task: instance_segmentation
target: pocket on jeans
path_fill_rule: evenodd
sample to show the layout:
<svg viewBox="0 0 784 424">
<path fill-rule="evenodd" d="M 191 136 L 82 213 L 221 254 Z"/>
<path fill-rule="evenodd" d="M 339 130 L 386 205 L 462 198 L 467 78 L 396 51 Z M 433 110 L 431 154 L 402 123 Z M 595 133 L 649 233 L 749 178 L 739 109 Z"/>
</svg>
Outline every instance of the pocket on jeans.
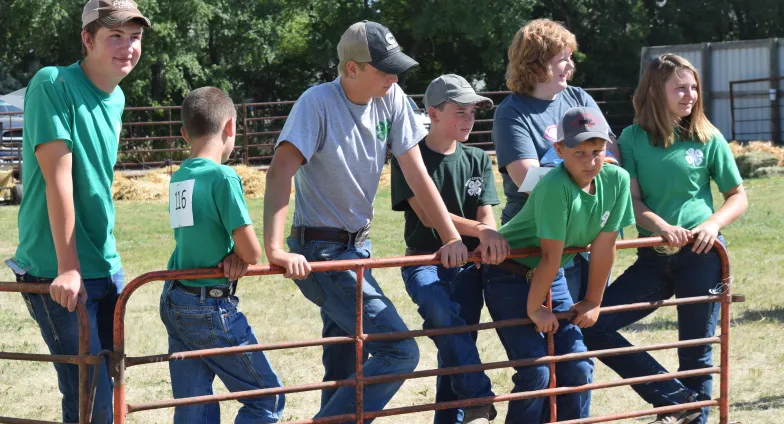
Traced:
<svg viewBox="0 0 784 424">
<path fill-rule="evenodd" d="M 26 293 L 21 293 L 29 313 L 33 320 L 37 321 L 37 317 L 34 310 L 31 299 L 30 298 L 30 294 Z"/>
<path fill-rule="evenodd" d="M 207 346 L 214 343 L 216 339 L 214 326 L 213 313 L 194 313 L 174 312 L 174 324 L 181 339 L 186 343 L 195 346 Z"/>
<path fill-rule="evenodd" d="M 331 242 L 313 241 L 313 255 L 316 260 L 323 261 L 327 261 L 334 260 L 341 255 L 348 251 L 349 246 L 345 244 L 337 242 Z"/>
</svg>

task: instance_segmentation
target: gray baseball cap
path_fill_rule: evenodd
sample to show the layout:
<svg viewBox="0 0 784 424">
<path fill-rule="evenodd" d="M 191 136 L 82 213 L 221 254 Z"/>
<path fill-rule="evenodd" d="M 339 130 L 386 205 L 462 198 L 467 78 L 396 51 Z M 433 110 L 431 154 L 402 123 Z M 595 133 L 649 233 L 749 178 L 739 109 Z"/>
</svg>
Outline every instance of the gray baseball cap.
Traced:
<svg viewBox="0 0 784 424">
<path fill-rule="evenodd" d="M 595 109 L 588 107 L 574 107 L 567 111 L 559 123 L 557 129 L 557 140 L 570 148 L 574 148 L 584 141 L 593 138 L 599 138 L 612 143 L 609 127 L 602 113 Z"/>
<path fill-rule="evenodd" d="M 419 63 L 402 52 L 393 34 L 384 26 L 375 22 L 365 20 L 354 24 L 345 31 L 337 46 L 339 61 L 352 61 L 360 63 L 369 63 L 378 70 L 388 74 L 401 74 Z"/>
<path fill-rule="evenodd" d="M 487 97 L 479 96 L 470 84 L 463 77 L 453 74 L 447 74 L 434 79 L 429 85 L 425 93 L 424 100 L 424 104 L 426 108 L 437 106 L 447 101 L 453 103 L 464 106 L 473 105 L 483 109 L 489 109 L 493 107 L 493 101 Z"/>
</svg>

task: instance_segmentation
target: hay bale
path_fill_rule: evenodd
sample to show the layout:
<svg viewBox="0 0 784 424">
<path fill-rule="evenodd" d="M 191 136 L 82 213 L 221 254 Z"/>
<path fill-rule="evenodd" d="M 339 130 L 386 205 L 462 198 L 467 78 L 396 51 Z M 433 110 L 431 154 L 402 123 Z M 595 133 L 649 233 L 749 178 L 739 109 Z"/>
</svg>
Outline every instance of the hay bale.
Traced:
<svg viewBox="0 0 784 424">
<path fill-rule="evenodd" d="M 266 172 L 258 169 L 251 168 L 245 165 L 238 165 L 233 167 L 242 181 L 244 192 L 246 198 L 259 198 L 263 197 L 265 191 L 266 177 Z"/>
<path fill-rule="evenodd" d="M 740 173 L 743 178 L 751 178 L 754 172 L 758 169 L 766 167 L 774 167 L 779 163 L 779 158 L 768 152 L 764 151 L 750 151 L 737 156 L 735 159 Z"/>
<path fill-rule="evenodd" d="M 764 167 L 756 169 L 752 174 L 752 178 L 766 178 L 780 176 L 784 177 L 784 167 L 776 166 L 769 167 Z"/>
<path fill-rule="evenodd" d="M 734 156 L 738 156 L 750 152 L 765 152 L 778 158 L 778 163 L 776 164 L 780 167 L 784 166 L 784 147 L 773 146 L 772 142 L 752 141 L 745 144 L 741 144 L 736 141 L 734 141 L 729 144 Z"/>
<path fill-rule="evenodd" d="M 169 186 L 170 180 L 170 172 L 175 172 L 179 167 L 173 166 L 150 170 L 141 177 L 133 178 L 126 177 L 119 173 L 115 172 L 115 180 L 112 188 L 114 200 L 132 200 L 139 201 L 162 200 L 168 199 Z"/>
</svg>

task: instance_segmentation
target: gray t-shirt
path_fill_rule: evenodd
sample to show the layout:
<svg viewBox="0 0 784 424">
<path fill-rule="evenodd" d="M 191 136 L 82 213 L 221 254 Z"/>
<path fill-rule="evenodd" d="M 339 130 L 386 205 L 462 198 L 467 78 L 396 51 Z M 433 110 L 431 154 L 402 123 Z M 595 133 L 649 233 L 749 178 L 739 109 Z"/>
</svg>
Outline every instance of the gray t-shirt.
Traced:
<svg viewBox="0 0 784 424">
<path fill-rule="evenodd" d="M 557 124 L 568 109 L 579 106 L 585 106 L 600 110 L 593 98 L 581 88 L 569 86 L 557 95 L 555 100 L 543 100 L 529 95 L 511 94 L 504 99 L 495 110 L 492 137 L 496 151 L 499 170 L 502 175 L 504 191 L 508 201 L 502 212 L 501 223 L 506 223 L 520 211 L 528 197 L 526 193 L 518 193 L 518 187 L 506 171 L 506 165 L 521 159 L 540 159 L 557 140 Z"/>
<path fill-rule="evenodd" d="M 416 122 L 413 112 L 402 89 L 396 83 L 385 97 L 372 99 L 368 105 L 357 105 L 348 100 L 338 78 L 332 82 L 320 84 L 305 91 L 293 107 L 276 144 L 286 141 L 295 146 L 304 156 L 305 162 L 295 174 L 295 210 L 292 224 L 297 226 L 338 228 L 354 233 L 369 224 L 374 214 L 373 206 L 386 156 L 387 147 L 395 157 L 407 152 L 426 136 L 426 129 Z"/>
</svg>

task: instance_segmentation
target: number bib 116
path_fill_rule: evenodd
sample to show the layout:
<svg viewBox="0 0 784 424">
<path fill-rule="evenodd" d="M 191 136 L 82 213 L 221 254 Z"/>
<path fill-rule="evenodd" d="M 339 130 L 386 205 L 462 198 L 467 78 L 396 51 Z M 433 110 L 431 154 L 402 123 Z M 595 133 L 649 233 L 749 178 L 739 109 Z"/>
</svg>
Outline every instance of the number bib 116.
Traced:
<svg viewBox="0 0 784 424">
<path fill-rule="evenodd" d="M 169 196 L 170 200 L 170 222 L 171 228 L 189 227 L 194 225 L 192 207 L 192 197 L 195 180 L 191 179 L 179 182 L 171 183 Z"/>
</svg>

